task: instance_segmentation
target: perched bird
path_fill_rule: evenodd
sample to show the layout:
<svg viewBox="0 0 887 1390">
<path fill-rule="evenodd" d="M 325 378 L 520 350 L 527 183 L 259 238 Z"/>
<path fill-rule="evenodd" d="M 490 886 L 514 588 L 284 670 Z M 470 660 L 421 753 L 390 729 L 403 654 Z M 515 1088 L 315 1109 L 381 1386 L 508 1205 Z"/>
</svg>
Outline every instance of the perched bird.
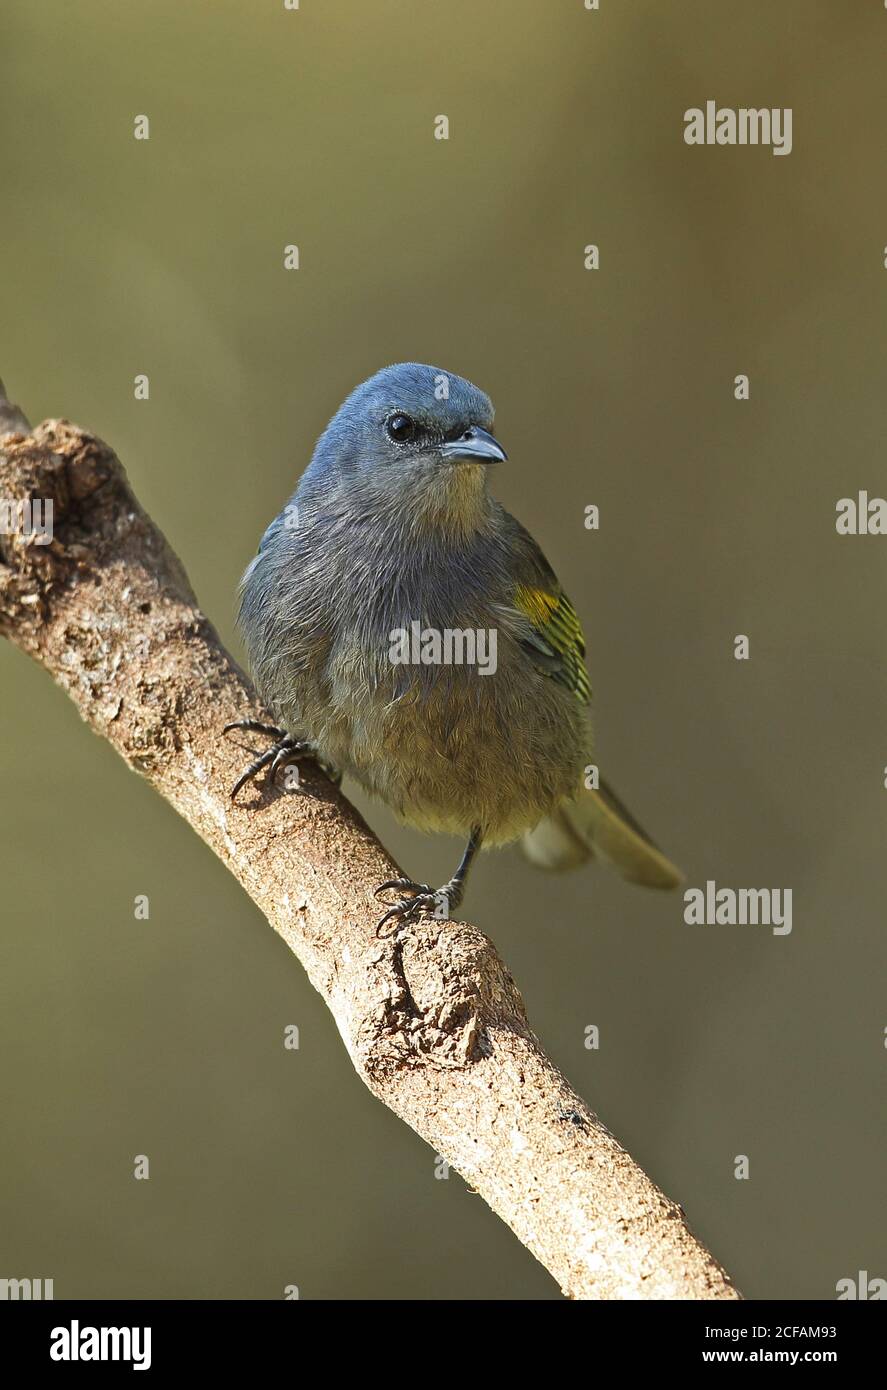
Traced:
<svg viewBox="0 0 887 1390">
<path fill-rule="evenodd" d="M 274 743 L 240 778 L 232 794 L 260 770 L 310 752 L 336 773 L 348 774 L 413 827 L 467 837 L 466 849 L 454 876 L 439 890 L 403 878 L 379 886 L 399 896 L 379 924 L 427 912 L 448 917 L 461 901 L 469 868 L 479 848 L 522 838 L 530 860 L 549 868 L 569 867 L 600 855 L 633 882 L 673 888 L 682 878 L 606 786 L 586 790 L 586 768 L 593 760 L 584 640 L 576 612 L 535 540 L 488 492 L 489 467 L 507 458 L 493 434 L 493 407 L 488 397 L 468 381 L 428 365 L 405 363 L 383 369 L 351 393 L 323 432 L 292 499 L 267 529 L 242 581 L 239 620 L 258 689 L 281 727 L 239 721 L 234 726 L 267 733 Z"/>
</svg>

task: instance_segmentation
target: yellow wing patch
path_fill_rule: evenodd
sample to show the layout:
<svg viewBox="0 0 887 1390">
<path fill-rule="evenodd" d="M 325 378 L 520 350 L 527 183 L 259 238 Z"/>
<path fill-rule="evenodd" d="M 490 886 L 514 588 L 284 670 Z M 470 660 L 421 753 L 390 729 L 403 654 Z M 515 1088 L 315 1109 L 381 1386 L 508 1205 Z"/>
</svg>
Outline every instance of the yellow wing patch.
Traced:
<svg viewBox="0 0 887 1390">
<path fill-rule="evenodd" d="M 591 694 L 589 678 L 584 662 L 585 644 L 580 622 L 571 602 L 563 591 L 552 593 L 547 589 L 519 584 L 515 590 L 514 601 L 517 608 L 528 618 L 545 647 L 560 660 L 559 665 L 551 674 L 574 693 L 582 702 L 587 702 Z"/>
</svg>

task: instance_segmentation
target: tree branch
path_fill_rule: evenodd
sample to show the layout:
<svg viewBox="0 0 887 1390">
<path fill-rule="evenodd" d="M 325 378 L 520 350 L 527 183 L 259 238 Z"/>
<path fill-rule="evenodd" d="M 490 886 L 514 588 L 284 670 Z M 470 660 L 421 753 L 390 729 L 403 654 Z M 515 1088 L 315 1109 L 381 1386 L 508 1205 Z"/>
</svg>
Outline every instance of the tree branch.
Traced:
<svg viewBox="0 0 887 1390">
<path fill-rule="evenodd" d="M 227 866 L 302 963 L 332 1012 L 356 1070 L 372 1091 L 464 1176 L 573 1298 L 739 1298 L 726 1273 L 689 1231 L 680 1208 L 662 1194 L 570 1087 L 531 1033 L 520 994 L 490 941 L 472 925 L 420 920 L 388 939 L 377 939 L 375 885 L 400 873 L 353 807 L 313 764 L 302 764 L 298 794 L 272 789 L 242 793 L 242 804 L 231 804 L 228 791 L 244 763 L 242 741 L 220 736 L 223 723 L 244 716 L 268 719 L 247 679 L 225 650 L 197 603 L 179 559 L 134 498 L 119 461 L 106 445 L 65 421 L 47 421 L 32 432 L 0 388 L 0 434 L 8 431 L 0 458 L 0 499 L 53 499 L 55 536 L 49 545 L 22 534 L 0 536 L 0 632 L 45 667 L 76 704 L 83 718 L 167 799 Z"/>
</svg>

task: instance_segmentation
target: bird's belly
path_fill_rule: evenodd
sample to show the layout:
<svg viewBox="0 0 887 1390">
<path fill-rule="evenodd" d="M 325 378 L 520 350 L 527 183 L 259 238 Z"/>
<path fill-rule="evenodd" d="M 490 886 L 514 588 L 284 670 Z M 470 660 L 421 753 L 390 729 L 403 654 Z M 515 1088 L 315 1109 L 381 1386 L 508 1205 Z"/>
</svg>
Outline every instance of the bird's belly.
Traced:
<svg viewBox="0 0 887 1390">
<path fill-rule="evenodd" d="M 356 778 L 365 789 L 384 800 L 403 821 L 422 829 L 465 835 L 479 825 L 488 844 L 505 843 L 534 826 L 564 797 L 575 794 L 591 744 L 587 714 L 578 701 L 551 679 L 532 670 L 513 673 L 501 669 L 488 677 L 464 668 L 447 668 L 413 681 L 393 699 L 390 690 L 359 688 L 350 679 L 334 690 L 325 729 L 317 744 L 324 757 Z"/>
</svg>

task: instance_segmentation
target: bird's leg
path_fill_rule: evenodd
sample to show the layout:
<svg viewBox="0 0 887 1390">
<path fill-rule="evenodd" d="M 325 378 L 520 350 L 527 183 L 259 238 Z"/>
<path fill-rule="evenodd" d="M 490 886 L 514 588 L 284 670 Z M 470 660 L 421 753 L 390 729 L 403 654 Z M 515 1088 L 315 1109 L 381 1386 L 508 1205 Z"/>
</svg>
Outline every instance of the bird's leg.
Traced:
<svg viewBox="0 0 887 1390">
<path fill-rule="evenodd" d="M 388 890 L 397 890 L 405 895 L 379 920 L 376 934 L 380 934 L 385 923 L 392 919 L 403 921 L 413 920 L 424 912 L 437 917 L 448 918 L 461 903 L 470 866 L 481 844 L 482 836 L 480 829 L 474 828 L 471 833 L 458 868 L 449 881 L 437 890 L 409 879 L 398 879 L 386 881 L 375 890 L 377 896 Z"/>
<path fill-rule="evenodd" d="M 311 750 L 306 743 L 289 735 L 282 729 L 250 719 L 244 719 L 232 722 L 224 726 L 223 734 L 235 729 L 263 734 L 275 740 L 271 746 L 251 763 L 235 783 L 231 793 L 231 800 L 235 799 L 242 786 L 270 764 L 266 779 L 271 785 L 280 766 L 307 756 Z"/>
</svg>

